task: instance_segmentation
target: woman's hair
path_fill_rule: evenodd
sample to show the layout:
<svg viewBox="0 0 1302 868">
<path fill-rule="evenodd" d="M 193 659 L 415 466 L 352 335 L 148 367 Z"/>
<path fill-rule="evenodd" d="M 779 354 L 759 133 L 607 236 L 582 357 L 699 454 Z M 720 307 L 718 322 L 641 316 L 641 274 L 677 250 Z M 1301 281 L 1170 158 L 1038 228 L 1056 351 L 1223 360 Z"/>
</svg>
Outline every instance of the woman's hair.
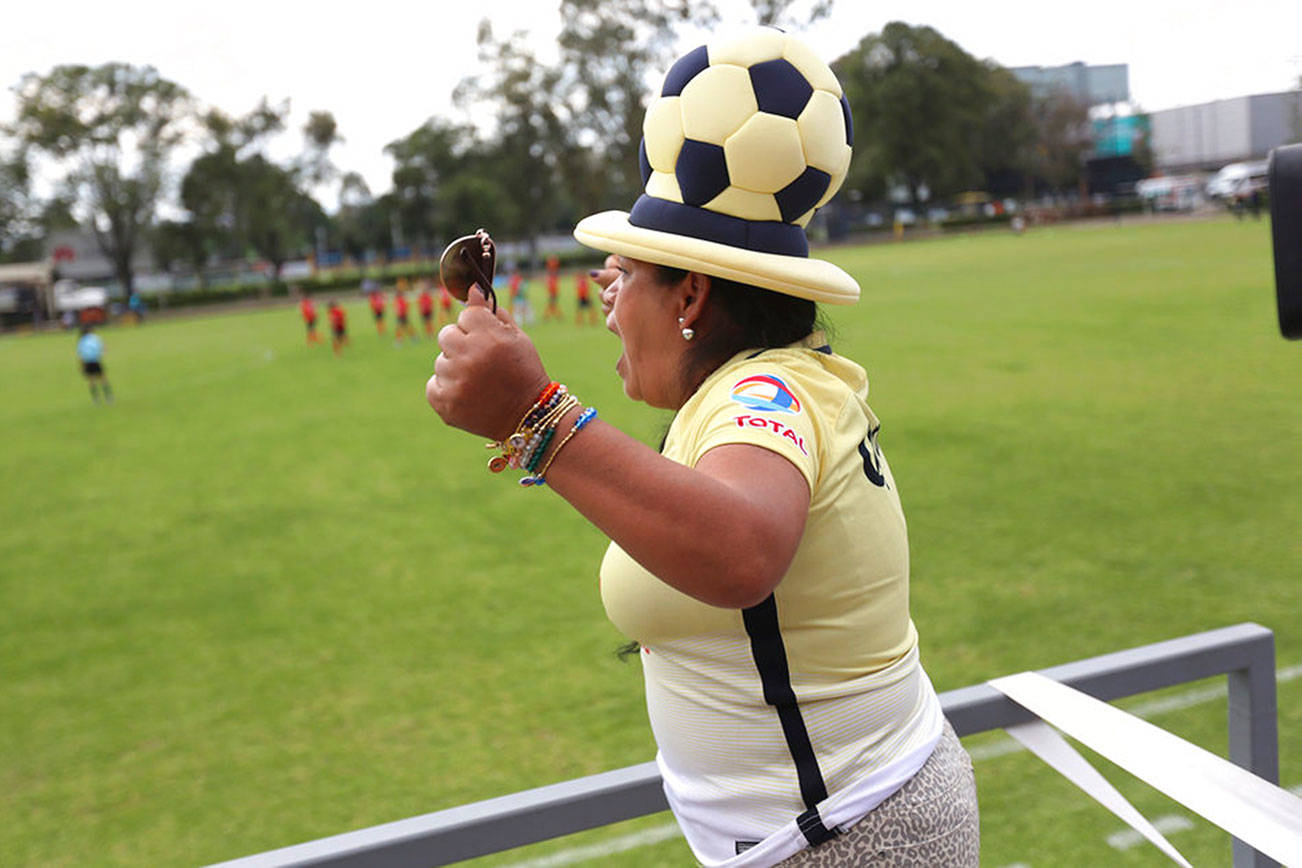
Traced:
<svg viewBox="0 0 1302 868">
<path fill-rule="evenodd" d="M 718 316 L 708 329 L 699 329 L 687 353 L 685 369 L 682 373 L 689 394 L 721 363 L 742 350 L 783 347 L 803 339 L 815 329 L 818 316 L 817 305 L 811 301 L 717 277 L 711 276 L 711 299 Z M 678 284 L 688 275 L 686 270 L 656 264 L 657 279 L 663 285 Z"/>
</svg>

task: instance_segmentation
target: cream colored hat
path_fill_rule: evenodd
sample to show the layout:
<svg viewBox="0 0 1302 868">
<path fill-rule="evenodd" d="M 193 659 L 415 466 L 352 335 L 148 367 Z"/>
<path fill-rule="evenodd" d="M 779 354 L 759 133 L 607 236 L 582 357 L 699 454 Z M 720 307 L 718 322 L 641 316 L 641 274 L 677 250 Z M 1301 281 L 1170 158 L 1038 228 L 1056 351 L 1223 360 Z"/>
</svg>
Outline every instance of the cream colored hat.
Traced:
<svg viewBox="0 0 1302 868">
<path fill-rule="evenodd" d="M 804 229 L 816 210 L 835 196 L 849 168 L 853 132 L 848 102 L 831 68 L 801 41 L 776 29 L 758 28 L 739 36 L 701 46 L 678 59 L 668 71 L 660 92 L 646 112 L 639 158 L 645 190 L 629 212 L 607 211 L 584 218 L 573 231 L 578 241 L 596 249 L 732 280 L 823 303 L 849 304 L 859 300 L 860 288 L 854 278 L 832 263 L 810 258 Z"/>
</svg>

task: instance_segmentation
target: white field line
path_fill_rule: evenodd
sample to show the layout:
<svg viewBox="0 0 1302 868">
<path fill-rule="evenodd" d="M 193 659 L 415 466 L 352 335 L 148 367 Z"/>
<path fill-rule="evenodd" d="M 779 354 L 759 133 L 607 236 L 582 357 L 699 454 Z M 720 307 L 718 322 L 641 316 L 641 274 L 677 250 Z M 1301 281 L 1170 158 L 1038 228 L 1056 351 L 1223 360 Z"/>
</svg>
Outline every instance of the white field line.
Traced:
<svg viewBox="0 0 1302 868">
<path fill-rule="evenodd" d="M 1186 818 L 1179 815 L 1164 815 L 1153 820 L 1153 824 L 1158 830 L 1167 835 L 1193 828 L 1194 824 Z M 1143 842 L 1144 838 L 1132 829 L 1127 829 L 1108 836 L 1107 841 L 1112 847 L 1121 850 L 1129 849 Z M 1001 867 L 1004 868 L 1032 868 L 1028 863 L 1018 862 Z M 1291 793 L 1302 797 L 1302 783 L 1288 788 Z"/>
<path fill-rule="evenodd" d="M 1176 814 L 1170 814 L 1157 817 L 1152 820 L 1152 825 L 1160 832 L 1165 835 L 1194 828 L 1193 822 L 1184 816 Z M 1138 832 L 1130 827 L 1107 836 L 1106 842 L 1115 849 L 1124 851 L 1140 845 L 1146 843 L 1146 839 Z"/>
<path fill-rule="evenodd" d="M 676 822 L 633 833 L 606 841 L 560 851 L 545 857 L 510 864 L 504 868 L 552 868 L 584 862 L 668 840 L 681 835 Z M 1144 718 L 1187 708 L 1222 698 L 1227 694 L 1227 688 L 1221 685 L 1200 688 L 1139 704 L 1128 710 L 1132 714 Z M 969 753 L 975 762 L 1023 750 L 1022 746 L 1011 739 L 1003 740 L 969 749 Z M 1191 825 L 1187 819 L 1174 815 L 1158 818 L 1154 823 L 1163 833 L 1183 830 Z M 1276 677 L 1277 683 L 1285 683 L 1302 677 L 1302 663 L 1277 670 Z M 1292 788 L 1292 792 L 1302 796 L 1302 784 Z M 1020 862 L 1006 868 L 1030 868 Z M 1175 823 L 1179 826 L 1163 827 L 1162 822 Z M 1119 833 L 1109 837 L 1109 844 L 1115 838 L 1127 833 Z M 1127 844 L 1119 849 L 1135 845 Z"/>
</svg>

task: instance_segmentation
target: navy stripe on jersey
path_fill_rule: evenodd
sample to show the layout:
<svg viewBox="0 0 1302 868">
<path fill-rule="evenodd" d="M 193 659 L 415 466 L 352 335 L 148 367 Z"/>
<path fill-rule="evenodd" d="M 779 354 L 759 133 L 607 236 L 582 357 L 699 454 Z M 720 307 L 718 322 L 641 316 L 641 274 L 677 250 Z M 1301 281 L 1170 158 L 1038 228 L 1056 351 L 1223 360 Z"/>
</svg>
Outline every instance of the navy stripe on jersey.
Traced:
<svg viewBox="0 0 1302 868">
<path fill-rule="evenodd" d="M 744 623 L 749 637 L 753 656 L 761 680 L 765 702 L 775 708 L 796 769 L 802 800 L 808 810 L 801 814 L 797 821 L 802 833 L 812 846 L 834 837 L 837 833 L 824 827 L 815 805 L 827 798 L 826 786 L 792 687 L 786 653 L 780 630 L 775 597 L 771 593 L 763 602 L 742 611 Z"/>
<path fill-rule="evenodd" d="M 813 348 L 813 351 L 828 355 L 832 355 L 833 351 L 830 345 L 826 344 Z M 760 349 L 745 358 L 748 360 L 752 360 L 768 350 L 766 349 Z"/>
</svg>

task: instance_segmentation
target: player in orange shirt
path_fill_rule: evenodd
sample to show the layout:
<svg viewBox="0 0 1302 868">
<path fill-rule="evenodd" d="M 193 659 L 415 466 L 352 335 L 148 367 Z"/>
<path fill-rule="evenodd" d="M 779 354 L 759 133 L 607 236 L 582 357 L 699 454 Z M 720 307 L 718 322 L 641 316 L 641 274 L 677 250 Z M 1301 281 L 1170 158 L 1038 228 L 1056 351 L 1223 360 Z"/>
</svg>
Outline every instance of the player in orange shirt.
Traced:
<svg viewBox="0 0 1302 868">
<path fill-rule="evenodd" d="M 425 336 L 430 338 L 434 336 L 432 324 L 433 308 L 433 300 L 430 290 L 430 284 L 429 279 L 421 280 L 421 290 L 417 298 L 418 308 L 423 324 L 423 329 Z"/>
<path fill-rule="evenodd" d="M 321 342 L 316 330 L 317 311 L 311 297 L 299 289 L 300 299 L 299 305 L 301 314 L 306 327 L 306 341 L 309 346 Z"/>
<path fill-rule="evenodd" d="M 589 324 L 594 325 L 599 324 L 599 318 L 591 300 L 588 273 L 580 271 L 576 276 L 576 289 L 577 303 L 575 323 L 580 326 L 585 316 Z"/>
<path fill-rule="evenodd" d="M 385 326 L 384 321 L 386 302 L 383 292 L 377 288 L 371 291 L 369 299 L 370 308 L 374 316 L 377 328 L 377 333 L 382 336 L 385 334 Z"/>
<path fill-rule="evenodd" d="M 553 318 L 560 320 L 563 316 L 558 302 L 559 296 L 559 276 L 549 270 L 546 277 L 547 297 L 547 306 L 544 312 L 544 321 Z"/>
<path fill-rule="evenodd" d="M 409 305 L 405 296 L 404 287 L 400 284 L 395 293 L 394 301 L 395 311 L 395 345 L 399 345 L 406 338 L 415 339 L 416 335 L 409 323 Z"/>
<path fill-rule="evenodd" d="M 335 355 L 340 355 L 343 346 L 347 344 L 346 321 L 346 313 L 336 300 L 332 299 L 329 304 L 328 311 L 332 329 L 332 344 Z"/>
</svg>

